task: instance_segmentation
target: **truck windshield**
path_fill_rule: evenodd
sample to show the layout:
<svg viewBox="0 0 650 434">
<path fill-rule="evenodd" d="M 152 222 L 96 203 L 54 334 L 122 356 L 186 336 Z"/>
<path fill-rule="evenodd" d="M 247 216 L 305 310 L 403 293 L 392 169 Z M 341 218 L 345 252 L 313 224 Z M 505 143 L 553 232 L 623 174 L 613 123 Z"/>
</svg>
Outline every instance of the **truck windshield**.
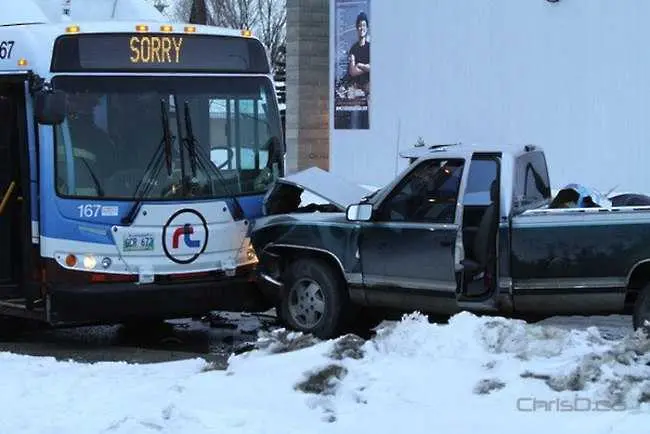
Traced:
<svg viewBox="0 0 650 434">
<path fill-rule="evenodd" d="M 141 182 L 147 183 L 145 199 L 169 199 L 210 198 L 263 193 L 276 176 L 269 162 L 270 150 L 280 145 L 281 129 L 279 115 L 271 81 L 263 77 L 116 77 L 58 76 L 53 81 L 53 87 L 66 92 L 68 111 L 65 122 L 55 128 L 56 151 L 55 164 L 57 193 L 62 196 L 114 199 L 135 199 Z M 188 123 L 194 140 L 188 143 Z M 198 159 L 215 167 L 196 164 Z"/>
</svg>

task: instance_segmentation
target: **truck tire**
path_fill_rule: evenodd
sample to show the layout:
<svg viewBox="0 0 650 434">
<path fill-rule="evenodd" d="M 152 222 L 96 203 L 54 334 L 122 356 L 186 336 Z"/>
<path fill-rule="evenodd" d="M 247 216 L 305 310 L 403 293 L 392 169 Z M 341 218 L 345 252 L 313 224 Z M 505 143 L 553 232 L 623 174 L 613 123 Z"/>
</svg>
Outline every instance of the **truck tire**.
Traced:
<svg viewBox="0 0 650 434">
<path fill-rule="evenodd" d="M 644 321 L 648 321 L 650 324 L 650 284 L 647 284 L 640 290 L 634 305 L 633 316 L 633 324 L 634 330 L 641 328 L 645 333 L 645 334 L 650 336 L 650 325 L 644 327 Z"/>
<path fill-rule="evenodd" d="M 280 315 L 289 328 L 309 334 L 321 339 L 329 339 L 337 336 L 345 324 L 350 304 L 345 283 L 337 271 L 324 260 L 315 258 L 304 258 L 292 262 L 288 268 L 285 278 L 286 290 L 283 295 L 280 306 Z"/>
</svg>

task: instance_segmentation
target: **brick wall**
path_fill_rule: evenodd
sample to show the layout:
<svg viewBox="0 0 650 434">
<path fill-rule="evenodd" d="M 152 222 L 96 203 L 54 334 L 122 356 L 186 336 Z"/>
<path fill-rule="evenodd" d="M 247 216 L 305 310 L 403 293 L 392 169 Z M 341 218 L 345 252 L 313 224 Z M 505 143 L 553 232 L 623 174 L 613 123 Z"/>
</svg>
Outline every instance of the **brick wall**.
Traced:
<svg viewBox="0 0 650 434">
<path fill-rule="evenodd" d="M 314 165 L 326 170 L 329 168 L 329 0 L 287 0 L 287 5 L 286 108 L 287 173 L 292 173 Z"/>
</svg>

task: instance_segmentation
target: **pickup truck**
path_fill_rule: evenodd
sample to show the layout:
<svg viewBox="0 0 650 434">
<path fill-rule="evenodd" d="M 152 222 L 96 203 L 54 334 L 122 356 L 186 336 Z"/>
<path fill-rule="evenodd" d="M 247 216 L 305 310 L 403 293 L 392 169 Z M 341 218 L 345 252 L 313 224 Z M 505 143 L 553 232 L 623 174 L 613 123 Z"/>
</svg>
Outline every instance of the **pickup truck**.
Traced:
<svg viewBox="0 0 650 434">
<path fill-rule="evenodd" d="M 354 320 L 360 307 L 378 307 L 448 316 L 462 311 L 528 319 L 562 315 L 632 314 L 634 329 L 644 326 L 650 315 L 650 205 L 627 194 L 611 206 L 555 208 L 544 150 L 532 145 L 510 146 L 486 146 L 458 144 L 419 150 L 409 166 L 389 184 L 357 199 L 298 209 L 295 195 L 310 188 L 297 182 L 279 182 L 267 195 L 268 215 L 256 220 L 251 240 L 259 258 L 258 269 L 261 290 L 276 307 L 279 318 L 289 327 L 324 339 L 340 335 Z M 331 192 L 343 186 L 328 187 Z"/>
</svg>

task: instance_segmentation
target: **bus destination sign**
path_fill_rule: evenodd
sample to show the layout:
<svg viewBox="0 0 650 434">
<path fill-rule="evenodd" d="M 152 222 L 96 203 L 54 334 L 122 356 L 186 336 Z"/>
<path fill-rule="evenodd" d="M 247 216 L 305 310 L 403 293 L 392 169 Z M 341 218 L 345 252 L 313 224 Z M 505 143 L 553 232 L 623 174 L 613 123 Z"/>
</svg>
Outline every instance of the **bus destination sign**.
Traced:
<svg viewBox="0 0 650 434">
<path fill-rule="evenodd" d="M 55 42 L 51 67 L 52 72 L 131 72 L 140 71 L 163 72 L 203 72 L 226 73 L 269 73 L 270 69 L 266 52 L 262 44 L 256 39 L 231 36 L 211 35 L 153 33 L 149 34 L 108 33 L 99 34 L 90 33 L 60 36 Z"/>
<path fill-rule="evenodd" d="M 181 63 L 181 51 L 183 47 L 183 36 L 152 36 L 146 35 L 144 36 L 131 36 L 129 40 L 129 45 L 131 52 L 130 61 L 135 64 L 144 63 L 158 63 L 177 64 Z"/>
</svg>

